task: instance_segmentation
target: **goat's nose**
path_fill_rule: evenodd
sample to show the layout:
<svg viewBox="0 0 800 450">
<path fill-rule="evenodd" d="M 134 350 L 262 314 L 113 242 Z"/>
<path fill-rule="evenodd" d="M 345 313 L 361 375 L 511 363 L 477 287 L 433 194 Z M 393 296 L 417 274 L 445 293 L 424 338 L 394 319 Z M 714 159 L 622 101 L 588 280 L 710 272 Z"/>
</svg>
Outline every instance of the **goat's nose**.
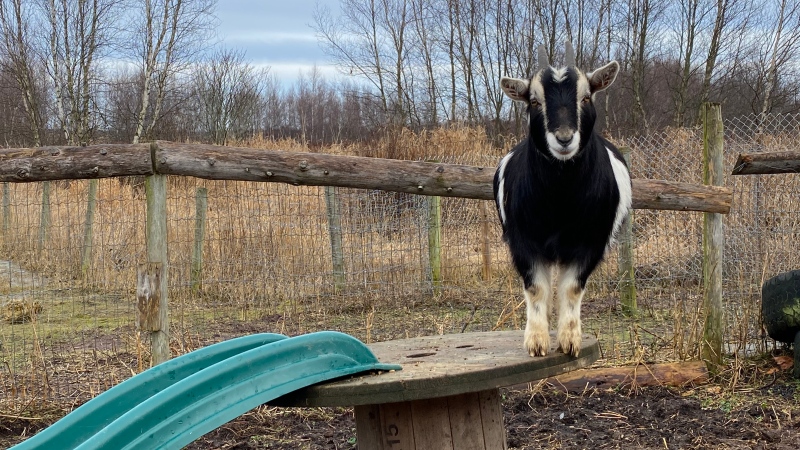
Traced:
<svg viewBox="0 0 800 450">
<path fill-rule="evenodd" d="M 572 140 L 572 136 L 570 135 L 567 137 L 563 135 L 556 134 L 556 139 L 558 143 L 565 147 L 569 145 L 570 144 Z"/>
</svg>

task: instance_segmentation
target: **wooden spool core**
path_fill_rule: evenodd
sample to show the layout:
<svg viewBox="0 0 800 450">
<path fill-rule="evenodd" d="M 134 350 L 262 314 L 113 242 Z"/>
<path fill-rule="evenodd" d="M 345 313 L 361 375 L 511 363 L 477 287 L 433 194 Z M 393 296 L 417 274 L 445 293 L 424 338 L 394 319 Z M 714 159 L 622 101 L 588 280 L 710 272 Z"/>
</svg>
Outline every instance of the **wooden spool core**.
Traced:
<svg viewBox="0 0 800 450">
<path fill-rule="evenodd" d="M 367 375 L 305 388 L 269 403 L 284 406 L 355 406 L 358 448 L 379 450 L 506 449 L 506 443 L 498 388 L 538 380 L 588 366 L 599 357 L 599 345 L 595 339 L 584 336 L 579 357 L 573 359 L 555 348 L 555 336 L 551 335 L 552 346 L 547 356 L 532 358 L 523 348 L 523 331 L 503 331 L 431 336 L 370 344 L 369 347 L 381 362 L 401 364 L 404 370 L 376 375 Z"/>
</svg>

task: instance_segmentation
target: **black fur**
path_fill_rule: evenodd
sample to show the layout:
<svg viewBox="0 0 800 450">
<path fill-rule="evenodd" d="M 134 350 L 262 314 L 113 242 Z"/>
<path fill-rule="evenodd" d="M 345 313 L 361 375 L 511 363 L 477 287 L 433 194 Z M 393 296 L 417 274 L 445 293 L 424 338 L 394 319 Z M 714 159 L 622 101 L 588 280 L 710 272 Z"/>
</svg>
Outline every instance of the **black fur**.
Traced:
<svg viewBox="0 0 800 450">
<path fill-rule="evenodd" d="M 580 148 L 575 156 L 566 161 L 555 159 L 547 148 L 544 117 L 540 108 L 529 106 L 530 124 L 530 136 L 515 147 L 504 171 L 504 208 L 506 219 L 503 225 L 503 237 L 508 244 L 515 267 L 524 280 L 526 289 L 531 286 L 533 267 L 538 264 L 575 265 L 578 269 L 580 287 L 584 289 L 589 276 L 602 259 L 612 235 L 620 194 L 607 149 L 624 164 L 622 156 L 615 146 L 594 132 L 596 113 L 591 103 L 577 107 L 578 100 L 575 86 L 576 74 L 570 68 L 566 81 L 559 84 L 552 81 L 551 69 L 546 69 L 541 77 L 545 92 L 548 128 L 553 132 L 563 120 L 574 122 L 580 114 Z M 500 166 L 494 178 L 494 197 L 498 198 Z"/>
</svg>

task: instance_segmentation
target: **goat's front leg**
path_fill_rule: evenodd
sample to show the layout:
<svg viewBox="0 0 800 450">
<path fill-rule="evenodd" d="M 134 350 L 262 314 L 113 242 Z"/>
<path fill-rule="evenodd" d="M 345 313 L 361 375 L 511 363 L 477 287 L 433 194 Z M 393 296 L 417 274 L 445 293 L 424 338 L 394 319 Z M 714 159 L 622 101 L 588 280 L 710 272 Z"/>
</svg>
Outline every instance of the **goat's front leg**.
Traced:
<svg viewBox="0 0 800 450">
<path fill-rule="evenodd" d="M 580 311 L 582 299 L 585 292 L 584 285 L 579 277 L 580 270 L 574 266 L 561 266 L 559 270 L 559 278 L 557 287 L 558 311 L 557 340 L 562 351 L 567 355 L 578 356 L 581 346 L 582 337 Z"/>
<path fill-rule="evenodd" d="M 526 304 L 526 327 L 524 337 L 524 347 L 531 356 L 545 356 L 550 348 L 549 317 L 551 309 L 551 267 L 544 264 L 535 264 L 527 273 L 524 279 L 524 296 Z"/>
</svg>

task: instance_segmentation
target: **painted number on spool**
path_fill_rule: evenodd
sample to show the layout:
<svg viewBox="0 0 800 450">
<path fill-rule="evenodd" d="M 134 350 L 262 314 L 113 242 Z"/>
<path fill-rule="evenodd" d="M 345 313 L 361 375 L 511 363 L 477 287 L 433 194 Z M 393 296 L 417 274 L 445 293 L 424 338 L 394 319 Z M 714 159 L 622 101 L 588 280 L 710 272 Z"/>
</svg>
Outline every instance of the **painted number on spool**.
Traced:
<svg viewBox="0 0 800 450">
<path fill-rule="evenodd" d="M 397 444 L 401 444 L 401 440 L 398 438 L 399 432 L 399 428 L 394 424 L 389 424 L 386 428 L 386 443 L 391 447 Z"/>
</svg>

